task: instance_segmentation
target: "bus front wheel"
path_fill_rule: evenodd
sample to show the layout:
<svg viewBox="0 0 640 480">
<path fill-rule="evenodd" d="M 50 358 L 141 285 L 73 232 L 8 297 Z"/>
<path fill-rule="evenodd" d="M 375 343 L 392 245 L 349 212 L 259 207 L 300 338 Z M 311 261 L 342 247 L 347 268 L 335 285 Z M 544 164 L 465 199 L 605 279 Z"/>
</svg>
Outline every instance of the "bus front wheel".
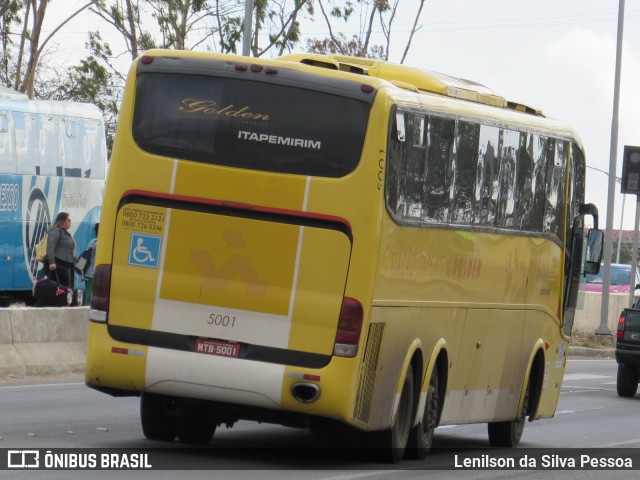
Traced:
<svg viewBox="0 0 640 480">
<path fill-rule="evenodd" d="M 372 434 L 372 446 L 374 449 L 375 458 L 387 463 L 398 463 L 403 456 L 407 445 L 413 419 L 414 403 L 414 379 L 412 366 L 409 365 L 404 381 L 396 414 L 391 426 L 388 430 Z"/>
<path fill-rule="evenodd" d="M 488 424 L 489 441 L 492 446 L 497 447 L 514 447 L 520 442 L 524 428 L 530 400 L 530 387 L 528 383 L 525 394 L 522 406 L 516 419 L 512 421 L 494 422 Z"/>
<path fill-rule="evenodd" d="M 140 407 L 141 423 L 144 436 L 150 440 L 169 441 L 173 441 L 177 435 L 175 420 L 173 413 L 175 407 L 174 402 L 171 398 L 160 395 L 146 393 L 142 393 L 141 398 Z"/>
</svg>

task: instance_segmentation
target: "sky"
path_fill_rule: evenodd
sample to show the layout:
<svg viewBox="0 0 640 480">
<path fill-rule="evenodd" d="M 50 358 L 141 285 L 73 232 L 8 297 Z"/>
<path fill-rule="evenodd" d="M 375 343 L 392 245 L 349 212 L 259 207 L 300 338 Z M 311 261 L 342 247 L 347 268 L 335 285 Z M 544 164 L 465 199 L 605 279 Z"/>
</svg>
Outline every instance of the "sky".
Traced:
<svg viewBox="0 0 640 480">
<path fill-rule="evenodd" d="M 583 142 L 588 167 L 587 176 L 586 201 L 596 204 L 600 213 L 600 229 L 606 227 L 608 175 L 599 171 L 609 172 L 619 0 L 431 0 L 427 0 L 419 22 L 422 26 L 415 36 L 405 64 L 476 81 L 485 85 L 501 96 L 542 110 L 545 115 L 567 122 L 577 131 Z M 640 144 L 640 0 L 626 0 L 619 112 L 619 126 L 616 176 L 621 176 L 623 146 Z M 81 57 L 87 30 L 95 27 L 95 21 L 81 17 L 63 28 L 52 47 L 56 49 L 55 59 L 64 63 Z M 395 24 L 390 60 L 399 62 L 418 2 L 402 0 L 402 6 Z M 613 227 L 631 230 L 635 227 L 636 198 L 627 194 L 622 217 L 622 196 L 616 183 Z M 327 33 L 323 23 L 318 21 L 303 25 L 302 35 L 323 38 Z M 57 15 L 73 11 L 70 0 L 63 0 L 65 11 L 52 10 Z M 358 30 L 357 22 L 341 30 L 348 36 Z M 107 26 L 102 30 L 108 40 Z M 51 9 L 62 0 L 54 0 Z"/>
</svg>

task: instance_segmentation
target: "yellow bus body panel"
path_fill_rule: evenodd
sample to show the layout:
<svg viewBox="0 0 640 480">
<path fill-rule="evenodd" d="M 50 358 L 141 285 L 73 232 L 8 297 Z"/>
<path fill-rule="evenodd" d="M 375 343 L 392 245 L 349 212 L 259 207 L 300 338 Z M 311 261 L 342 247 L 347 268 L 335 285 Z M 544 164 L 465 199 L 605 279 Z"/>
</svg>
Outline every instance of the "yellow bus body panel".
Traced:
<svg viewBox="0 0 640 480">
<path fill-rule="evenodd" d="M 385 185 L 390 112 L 397 105 L 540 131 L 554 132 L 571 139 L 575 132 L 554 121 L 433 95 L 405 92 L 382 80 L 274 60 L 251 58 L 251 62 L 355 81 L 377 88 L 359 166 L 352 173 L 336 179 L 243 170 L 155 156 L 141 150 L 131 138 L 136 62 L 126 88 L 101 219 L 97 264 L 111 264 L 112 272 L 108 325 L 175 334 L 183 337 L 225 340 L 330 356 L 327 365 L 316 368 L 235 359 L 116 341 L 108 334 L 106 324 L 90 324 L 86 377 L 88 385 L 140 392 L 147 391 L 290 411 L 336 419 L 365 430 L 388 428 L 400 394 L 402 375 L 410 361 L 420 358 L 422 402 L 429 382 L 427 367 L 437 353 L 447 354 L 448 381 L 442 424 L 513 420 L 531 360 L 544 345 L 544 379 L 537 417 L 552 416 L 557 405 L 568 345 L 561 328 L 564 250 L 549 236 L 453 227 L 398 225 L 385 206 Z M 332 354 L 341 302 L 344 296 L 358 299 L 364 307 L 363 329 L 355 358 L 341 358 Z M 157 269 L 131 264 L 137 234 L 160 238 L 160 257 Z M 292 398 L 291 386 L 310 377 L 323 392 L 317 401 L 306 405 Z M 281 212 L 302 218 L 311 215 L 344 225 L 349 235 L 339 228 L 315 228 L 311 223 L 274 220 Z M 120 204 L 132 192 L 155 195 L 172 205 L 138 200 Z M 241 57 L 174 52 L 178 56 L 244 61 Z M 237 327 L 215 325 L 217 315 L 235 317 Z M 133 351 L 135 355 L 114 353 L 113 348 Z"/>
</svg>

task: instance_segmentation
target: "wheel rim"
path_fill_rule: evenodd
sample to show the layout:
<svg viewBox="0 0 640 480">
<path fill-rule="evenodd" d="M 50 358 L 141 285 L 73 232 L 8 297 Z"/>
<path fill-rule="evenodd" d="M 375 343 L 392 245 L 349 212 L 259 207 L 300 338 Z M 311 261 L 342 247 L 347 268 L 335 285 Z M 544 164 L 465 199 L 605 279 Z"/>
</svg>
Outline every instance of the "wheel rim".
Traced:
<svg viewBox="0 0 640 480">
<path fill-rule="evenodd" d="M 411 399 L 410 397 L 412 393 L 408 385 L 409 379 L 407 378 L 403 387 L 397 414 L 398 415 L 396 423 L 396 432 L 397 446 L 401 448 L 405 445 L 408 438 L 410 427 L 410 414 L 409 410 L 411 405 Z"/>
<path fill-rule="evenodd" d="M 435 429 L 437 425 L 437 419 L 439 404 L 438 377 L 435 371 L 432 374 L 429 385 L 427 395 L 427 402 L 422 423 L 422 443 L 425 448 L 430 448 Z"/>
<path fill-rule="evenodd" d="M 529 388 L 528 386 L 525 392 L 525 397 L 523 400 L 523 404 L 518 418 L 514 423 L 514 431 L 515 437 L 518 441 L 521 437 L 524 429 L 529 403 Z"/>
</svg>

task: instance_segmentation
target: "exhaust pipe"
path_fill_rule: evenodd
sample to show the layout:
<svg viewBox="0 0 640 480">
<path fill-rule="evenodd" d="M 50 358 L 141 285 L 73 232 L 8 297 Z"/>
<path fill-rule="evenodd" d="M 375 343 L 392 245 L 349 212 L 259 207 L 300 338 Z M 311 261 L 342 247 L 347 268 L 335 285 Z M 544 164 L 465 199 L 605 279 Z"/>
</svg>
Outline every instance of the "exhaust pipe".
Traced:
<svg viewBox="0 0 640 480">
<path fill-rule="evenodd" d="M 317 384 L 313 383 L 303 382 L 294 384 L 291 388 L 291 392 L 295 399 L 302 403 L 311 403 L 315 401 L 319 398 L 321 392 L 320 388 Z"/>
</svg>

